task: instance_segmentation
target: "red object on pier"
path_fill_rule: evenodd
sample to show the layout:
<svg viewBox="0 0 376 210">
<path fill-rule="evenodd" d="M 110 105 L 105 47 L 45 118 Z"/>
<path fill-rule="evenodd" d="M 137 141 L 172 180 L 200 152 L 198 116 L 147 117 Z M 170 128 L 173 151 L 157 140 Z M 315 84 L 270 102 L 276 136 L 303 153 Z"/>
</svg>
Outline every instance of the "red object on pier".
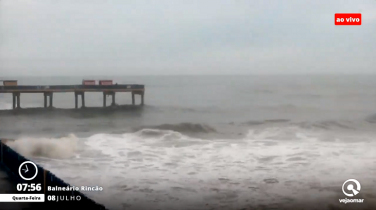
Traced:
<svg viewBox="0 0 376 210">
<path fill-rule="evenodd" d="M 83 80 L 82 83 L 84 85 L 95 85 L 96 81 L 94 80 Z"/>
<path fill-rule="evenodd" d="M 3 80 L 3 85 L 6 86 L 17 86 L 17 80 Z"/>
<path fill-rule="evenodd" d="M 99 80 L 99 85 L 113 85 L 113 81 L 111 80 Z"/>
</svg>

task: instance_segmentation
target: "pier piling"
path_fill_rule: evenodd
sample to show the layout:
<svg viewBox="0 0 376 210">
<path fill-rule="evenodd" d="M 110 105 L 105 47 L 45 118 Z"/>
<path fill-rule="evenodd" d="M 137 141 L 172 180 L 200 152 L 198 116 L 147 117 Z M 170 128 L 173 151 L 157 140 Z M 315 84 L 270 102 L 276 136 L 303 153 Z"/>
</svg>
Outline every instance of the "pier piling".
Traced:
<svg viewBox="0 0 376 210">
<path fill-rule="evenodd" d="M 49 96 L 49 107 L 52 108 L 53 106 L 53 93 L 50 93 Z"/>
<path fill-rule="evenodd" d="M 79 94 L 81 94 L 82 108 L 85 108 L 85 95 L 83 91 L 82 93 Z"/>
<path fill-rule="evenodd" d="M 140 105 L 144 105 L 144 91 L 132 91 L 132 105 L 135 105 L 135 95 L 140 95 L 140 99 L 141 99 Z"/>
<path fill-rule="evenodd" d="M 107 96 L 111 96 L 112 97 L 112 101 L 111 106 L 115 106 L 116 104 L 115 92 L 111 91 L 112 92 L 103 92 L 103 107 L 106 107 L 107 105 Z"/>
<path fill-rule="evenodd" d="M 75 94 L 75 109 L 78 109 L 78 95 L 76 91 Z"/>
<path fill-rule="evenodd" d="M 48 108 L 46 107 L 52 108 L 53 106 L 53 93 L 51 93 L 45 92 L 44 95 L 44 108 Z M 49 104 L 48 106 L 47 99 L 48 97 L 49 99 Z"/>
<path fill-rule="evenodd" d="M 17 103 L 17 107 L 15 107 L 19 109 L 20 107 L 20 93 L 16 93 Z"/>
<path fill-rule="evenodd" d="M 16 107 L 16 93 L 14 93 L 12 94 L 13 98 L 12 96 L 13 100 L 13 104 L 12 105 L 14 110 Z"/>
<path fill-rule="evenodd" d="M 132 90 L 132 105 L 135 105 L 135 94 Z"/>
<path fill-rule="evenodd" d="M 84 92 L 75 92 L 75 109 L 78 109 L 78 95 L 81 95 L 81 104 L 82 102 L 81 108 L 85 108 L 85 97 Z"/>
<path fill-rule="evenodd" d="M 112 106 L 115 106 L 115 92 L 112 92 Z"/>
<path fill-rule="evenodd" d="M 44 93 L 44 108 L 47 108 L 47 93 Z"/>
<path fill-rule="evenodd" d="M 107 93 L 103 92 L 103 107 L 106 107 L 106 94 Z"/>
<path fill-rule="evenodd" d="M 116 100 L 115 96 L 115 92 L 111 91 L 112 92 L 103 92 L 103 107 L 106 107 L 107 105 L 107 96 L 111 96 L 112 97 L 112 101 L 111 106 L 115 106 L 116 102 L 115 104 L 116 101 L 115 98 Z"/>
</svg>

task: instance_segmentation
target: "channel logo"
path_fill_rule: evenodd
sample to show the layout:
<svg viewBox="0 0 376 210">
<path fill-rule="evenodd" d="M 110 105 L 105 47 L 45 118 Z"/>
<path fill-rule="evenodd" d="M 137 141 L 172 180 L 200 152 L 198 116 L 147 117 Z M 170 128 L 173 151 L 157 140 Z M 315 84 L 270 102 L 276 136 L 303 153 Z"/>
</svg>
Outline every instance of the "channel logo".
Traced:
<svg viewBox="0 0 376 210">
<path fill-rule="evenodd" d="M 361 190 L 361 186 L 359 182 L 355 179 L 349 179 L 345 181 L 342 186 L 342 190 L 345 195 L 349 197 L 352 197 L 358 194 L 359 194 L 360 190 Z"/>
<path fill-rule="evenodd" d="M 342 193 L 348 197 L 353 197 L 359 194 L 361 189 L 361 185 L 359 181 L 355 179 L 349 179 L 345 181 L 342 186 Z M 363 203 L 364 201 L 364 199 L 353 199 L 346 198 L 342 199 L 339 199 L 339 202 L 342 203 L 346 204 L 349 203 Z"/>
</svg>

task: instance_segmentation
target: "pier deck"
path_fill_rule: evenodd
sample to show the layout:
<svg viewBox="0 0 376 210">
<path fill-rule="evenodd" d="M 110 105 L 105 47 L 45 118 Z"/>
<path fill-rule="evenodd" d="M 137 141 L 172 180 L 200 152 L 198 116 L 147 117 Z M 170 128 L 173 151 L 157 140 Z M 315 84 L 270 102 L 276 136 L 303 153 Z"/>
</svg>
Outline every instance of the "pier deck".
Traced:
<svg viewBox="0 0 376 210">
<path fill-rule="evenodd" d="M 130 84 L 132 85 L 122 84 L 116 84 L 112 85 L 45 85 L 41 86 L 31 85 L 4 86 L 0 86 L 0 93 L 35 93 L 56 92 L 112 92 L 131 92 L 135 91 L 142 92 L 144 91 L 144 85 Z"/>
<path fill-rule="evenodd" d="M 80 94 L 82 103 L 82 108 L 86 107 L 85 106 L 85 92 L 103 92 L 103 107 L 106 107 L 106 96 L 111 95 L 112 97 L 112 105 L 115 105 L 115 92 L 128 92 L 132 93 L 132 105 L 135 105 L 135 95 L 141 95 L 141 105 L 145 104 L 144 103 L 144 98 L 145 86 L 137 84 L 114 84 L 110 85 L 42 85 L 44 86 L 36 85 L 8 85 L 0 86 L 0 93 L 13 93 L 13 109 L 20 108 L 20 97 L 21 93 L 44 93 L 44 107 L 53 107 L 53 93 L 73 92 L 75 95 L 75 108 L 78 108 L 78 97 Z M 49 106 L 47 106 L 47 97 L 49 97 Z"/>
</svg>

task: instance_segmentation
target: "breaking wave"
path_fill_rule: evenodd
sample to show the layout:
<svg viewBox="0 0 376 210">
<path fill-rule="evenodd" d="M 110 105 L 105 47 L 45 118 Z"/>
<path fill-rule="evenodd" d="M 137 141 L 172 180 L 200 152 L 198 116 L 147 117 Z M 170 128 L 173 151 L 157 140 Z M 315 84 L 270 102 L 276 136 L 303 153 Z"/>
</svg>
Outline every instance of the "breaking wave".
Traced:
<svg viewBox="0 0 376 210">
<path fill-rule="evenodd" d="M 79 153 L 80 158 L 73 158 L 68 161 L 52 160 L 44 161 L 44 166 L 57 174 L 74 185 L 92 185 L 97 184 L 106 188 L 106 193 L 97 194 L 88 192 L 89 196 L 110 208 L 119 209 L 124 205 L 131 205 L 129 209 L 139 209 L 139 199 L 151 209 L 162 209 L 155 205 L 155 199 L 162 199 L 169 203 L 178 205 L 184 202 L 198 201 L 193 207 L 205 206 L 208 202 L 215 209 L 219 209 L 218 202 L 228 202 L 230 206 L 239 203 L 246 204 L 250 192 L 255 194 L 255 203 L 264 204 L 273 199 L 277 201 L 285 199 L 277 192 L 283 192 L 290 195 L 294 192 L 302 196 L 294 197 L 293 202 L 300 202 L 313 193 L 324 196 L 338 192 L 331 190 L 341 185 L 344 180 L 355 175 L 368 185 L 374 181 L 374 176 L 368 171 L 375 171 L 374 164 L 374 152 L 368 148 L 374 148 L 376 142 L 356 142 L 350 146 L 339 141 L 322 141 L 323 138 L 343 138 L 336 131 L 334 136 L 325 136 L 332 131 L 317 132 L 310 129 L 305 129 L 287 122 L 289 124 L 263 127 L 250 127 L 247 135 L 243 138 L 235 140 L 223 139 L 209 140 L 202 138 L 194 138 L 177 131 L 153 128 L 144 128 L 137 131 L 118 134 L 98 133 L 82 139 L 84 147 L 77 150 L 77 137 L 72 134 L 66 137 L 48 139 L 22 138 L 8 144 L 23 155 L 57 158 L 67 158 Z M 322 187 L 316 183 L 323 183 L 325 195 L 318 193 L 315 187 Z M 130 189 L 132 193 L 125 198 L 124 193 Z M 72 176 L 72 170 L 81 172 Z M 364 138 L 355 134 L 354 139 Z M 193 200 L 183 200 L 189 197 Z M 267 199 L 262 199 L 267 195 Z"/>
<path fill-rule="evenodd" d="M 134 131 L 139 131 L 145 129 L 152 129 L 169 130 L 178 132 L 183 133 L 213 133 L 218 132 L 214 128 L 204 124 L 186 123 L 181 123 L 177 124 L 165 124 L 153 126 L 147 126 L 136 128 L 135 127 Z"/>
<path fill-rule="evenodd" d="M 369 148 L 374 146 L 376 142 L 357 142 L 350 146 L 341 142 L 321 141 L 323 133 L 312 132 L 308 129 L 303 129 L 298 126 L 287 126 L 283 127 L 273 126 L 269 127 L 249 129 L 248 135 L 238 140 L 219 139 L 211 140 L 190 137 L 176 131 L 153 129 L 143 129 L 133 133 L 125 133 L 121 135 L 103 134 L 91 135 L 85 142 L 87 148 L 99 151 L 105 156 L 101 161 L 104 169 L 94 169 L 79 175 L 83 178 L 74 182 L 79 183 L 86 179 L 86 184 L 99 183 L 110 185 L 108 193 L 92 195 L 97 201 L 115 209 L 121 209 L 121 205 L 129 204 L 131 209 L 139 209 L 137 199 L 144 198 L 147 192 L 147 199 L 142 199 L 143 203 L 151 209 L 162 209 L 155 205 L 155 199 L 163 199 L 167 202 L 173 204 L 195 201 L 195 208 L 209 204 L 215 209 L 220 209 L 217 203 L 226 202 L 232 205 L 240 203 L 244 204 L 250 193 L 255 195 L 254 203 L 261 204 L 270 203 L 270 198 L 281 202 L 284 198 L 279 192 L 287 194 L 298 193 L 290 202 L 300 202 L 313 193 L 332 199 L 343 181 L 357 172 L 357 178 L 361 178 L 364 183 L 370 184 L 375 179 L 368 171 L 375 170 L 373 166 L 374 154 Z M 106 170 L 106 180 L 113 180 L 100 183 L 101 177 L 91 175 L 91 179 L 85 178 L 92 174 L 97 174 L 99 170 Z M 123 192 L 133 190 L 124 200 Z M 317 186 L 324 192 L 318 193 Z M 301 141 L 283 141 L 292 139 Z M 229 206 L 223 209 L 234 209 Z M 363 138 L 358 135 L 353 138 Z M 59 169 L 51 164 L 53 168 Z M 322 207 L 316 209 L 327 209 Z"/>
<path fill-rule="evenodd" d="M 74 156 L 77 149 L 77 145 L 78 139 L 75 135 L 71 134 L 67 136 L 60 138 L 33 138 L 29 137 L 21 138 L 15 140 L 6 142 L 7 145 L 24 156 L 29 158 L 32 157 L 44 157 L 56 159 L 68 158 Z"/>
<path fill-rule="evenodd" d="M 268 120 L 260 120 L 258 121 L 254 120 L 248 121 L 242 124 L 245 125 L 251 125 L 249 126 L 256 125 L 268 124 L 275 123 L 281 123 L 290 122 L 290 120 L 286 119 L 272 119 Z"/>
<path fill-rule="evenodd" d="M 254 127 L 277 126 L 283 127 L 290 126 L 294 126 L 298 127 L 302 129 L 311 130 L 347 130 L 368 129 L 366 124 L 371 125 L 372 123 L 376 123 L 376 116 L 372 116 L 362 120 L 352 120 L 354 121 L 346 120 L 333 120 L 311 121 L 293 121 L 286 119 L 282 119 L 260 120 L 253 120 L 241 123 L 241 125 L 245 126 L 249 126 L 250 128 Z"/>
<path fill-rule="evenodd" d="M 312 123 L 304 122 L 298 123 L 299 126 L 303 128 L 317 128 L 326 130 L 338 128 L 340 129 L 351 130 L 355 129 L 353 123 L 346 121 L 322 121 L 320 122 L 316 122 Z"/>
<path fill-rule="evenodd" d="M 373 115 L 372 115 L 366 118 L 366 121 L 370 123 L 376 123 L 376 114 L 375 114 Z"/>
</svg>

